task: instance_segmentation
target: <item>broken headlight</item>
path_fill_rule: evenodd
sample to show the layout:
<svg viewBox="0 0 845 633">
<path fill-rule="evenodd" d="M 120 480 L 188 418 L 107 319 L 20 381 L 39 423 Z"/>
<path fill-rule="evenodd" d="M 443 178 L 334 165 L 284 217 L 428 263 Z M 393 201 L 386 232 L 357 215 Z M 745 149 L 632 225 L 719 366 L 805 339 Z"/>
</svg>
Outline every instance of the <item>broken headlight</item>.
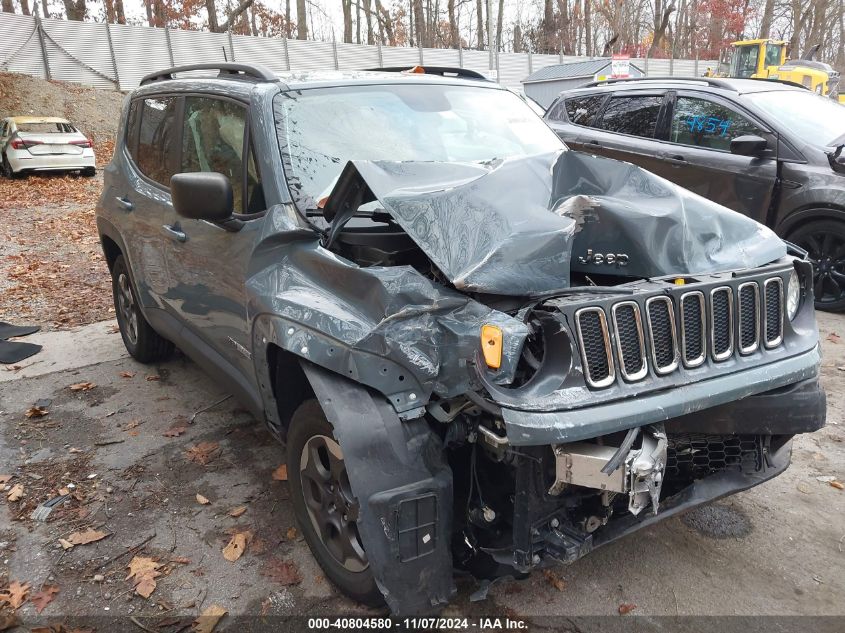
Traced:
<svg viewBox="0 0 845 633">
<path fill-rule="evenodd" d="M 801 285 L 797 271 L 793 270 L 788 281 L 786 296 L 786 309 L 787 315 L 790 321 L 794 319 L 798 312 L 801 301 Z"/>
</svg>

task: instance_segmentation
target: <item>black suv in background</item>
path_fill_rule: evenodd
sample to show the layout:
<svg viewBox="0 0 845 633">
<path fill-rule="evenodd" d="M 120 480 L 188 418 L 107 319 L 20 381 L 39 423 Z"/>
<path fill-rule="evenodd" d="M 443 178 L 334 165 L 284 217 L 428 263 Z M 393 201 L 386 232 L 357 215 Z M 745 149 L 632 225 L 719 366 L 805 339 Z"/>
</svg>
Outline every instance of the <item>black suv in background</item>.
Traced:
<svg viewBox="0 0 845 633">
<path fill-rule="evenodd" d="M 649 79 L 598 82 L 562 93 L 546 112 L 545 120 L 571 148 L 631 162 L 709 199 L 747 215 L 775 230 L 779 235 L 807 250 L 813 262 L 816 308 L 838 312 L 845 310 L 845 155 L 845 109 L 836 102 L 790 84 L 748 79 L 681 78 Z"/>
</svg>

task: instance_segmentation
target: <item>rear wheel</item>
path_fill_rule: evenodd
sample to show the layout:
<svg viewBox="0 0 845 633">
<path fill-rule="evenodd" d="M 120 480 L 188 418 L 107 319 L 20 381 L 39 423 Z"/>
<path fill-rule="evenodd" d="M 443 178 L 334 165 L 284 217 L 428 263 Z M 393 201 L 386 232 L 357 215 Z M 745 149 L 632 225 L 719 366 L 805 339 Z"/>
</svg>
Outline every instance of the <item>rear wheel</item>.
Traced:
<svg viewBox="0 0 845 633">
<path fill-rule="evenodd" d="M 352 493 L 341 447 L 334 436 L 333 429 L 316 400 L 307 400 L 297 409 L 292 418 L 287 447 L 288 476 L 295 515 L 301 530 L 316 560 L 331 581 L 345 594 L 354 600 L 370 606 L 382 606 L 384 599 L 376 584 L 358 532 L 359 503 Z"/>
<path fill-rule="evenodd" d="M 82 176 L 87 177 L 91 177 L 95 176 L 96 172 L 96 171 L 95 167 L 87 167 L 83 169 L 80 172 Z"/>
<path fill-rule="evenodd" d="M 149 324 L 141 313 L 130 274 L 123 255 L 118 255 L 112 267 L 112 280 L 114 304 L 119 328 L 126 348 L 132 357 L 143 363 L 150 363 L 163 360 L 172 354 L 174 347 L 172 343 L 158 334 Z"/>
<path fill-rule="evenodd" d="M 18 174 L 13 171 L 11 166 L 6 155 L 4 153 L 0 162 L 0 170 L 5 177 L 12 179 L 16 179 L 21 177 L 21 174 Z"/>
<path fill-rule="evenodd" d="M 845 312 L 845 222 L 837 220 L 815 220 L 803 224 L 788 235 L 787 239 L 807 251 L 813 264 L 815 305 L 816 309 L 833 312 Z"/>
</svg>

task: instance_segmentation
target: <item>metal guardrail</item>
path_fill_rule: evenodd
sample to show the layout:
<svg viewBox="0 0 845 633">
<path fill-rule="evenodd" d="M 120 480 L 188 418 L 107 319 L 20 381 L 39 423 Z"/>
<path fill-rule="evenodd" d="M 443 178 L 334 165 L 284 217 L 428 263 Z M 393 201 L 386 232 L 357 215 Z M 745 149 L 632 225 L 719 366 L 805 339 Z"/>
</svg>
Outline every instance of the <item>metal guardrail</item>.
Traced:
<svg viewBox="0 0 845 633">
<path fill-rule="evenodd" d="M 586 59 L 582 57 L 521 53 L 499 53 L 493 56 L 492 69 L 488 51 L 399 47 L 296 40 L 113 24 L 46 19 L 0 12 L 0 71 L 18 72 L 50 79 L 74 82 L 106 89 L 131 90 L 138 86 L 143 77 L 169 67 L 211 62 L 247 62 L 260 64 L 275 72 L 424 65 L 463 68 L 478 72 L 509 87 L 521 87 L 520 81 L 536 70 L 553 64 Z M 631 59 L 649 75 L 701 75 L 707 66 L 718 67 L 715 61 L 647 59 Z"/>
</svg>

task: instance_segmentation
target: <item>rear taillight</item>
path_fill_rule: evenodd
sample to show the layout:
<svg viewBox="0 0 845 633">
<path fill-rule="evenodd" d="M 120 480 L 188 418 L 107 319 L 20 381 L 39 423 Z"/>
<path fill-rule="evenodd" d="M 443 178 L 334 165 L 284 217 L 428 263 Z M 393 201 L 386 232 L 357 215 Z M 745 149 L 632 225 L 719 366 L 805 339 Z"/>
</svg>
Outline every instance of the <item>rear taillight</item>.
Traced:
<svg viewBox="0 0 845 633">
<path fill-rule="evenodd" d="M 13 139 L 10 144 L 12 148 L 17 150 L 22 149 L 26 149 L 29 147 L 42 144 L 42 141 L 37 141 L 29 140 L 25 141 L 20 139 Z"/>
<path fill-rule="evenodd" d="M 78 146 L 85 148 L 91 148 L 93 145 L 91 139 L 86 139 L 84 140 L 75 140 L 70 142 L 70 144 Z"/>
</svg>

